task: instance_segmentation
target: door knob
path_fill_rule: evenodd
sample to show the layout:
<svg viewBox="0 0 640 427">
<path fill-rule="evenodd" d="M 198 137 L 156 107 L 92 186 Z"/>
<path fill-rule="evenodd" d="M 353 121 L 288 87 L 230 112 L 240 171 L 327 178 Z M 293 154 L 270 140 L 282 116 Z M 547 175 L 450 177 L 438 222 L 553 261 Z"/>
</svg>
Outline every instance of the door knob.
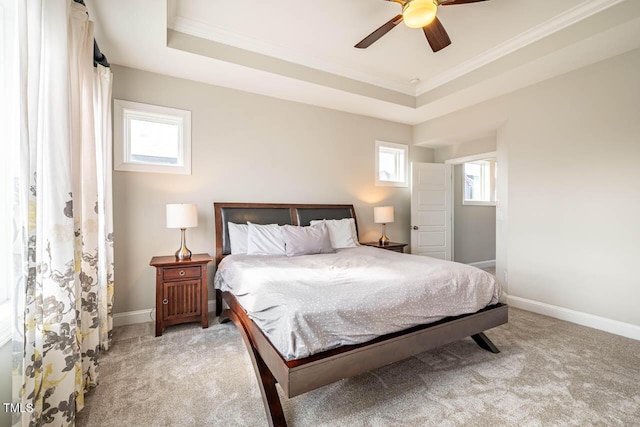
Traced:
<svg viewBox="0 0 640 427">
<path fill-rule="evenodd" d="M 413 226 L 409 228 L 413 230 L 417 230 L 420 228 L 417 226 Z"/>
</svg>

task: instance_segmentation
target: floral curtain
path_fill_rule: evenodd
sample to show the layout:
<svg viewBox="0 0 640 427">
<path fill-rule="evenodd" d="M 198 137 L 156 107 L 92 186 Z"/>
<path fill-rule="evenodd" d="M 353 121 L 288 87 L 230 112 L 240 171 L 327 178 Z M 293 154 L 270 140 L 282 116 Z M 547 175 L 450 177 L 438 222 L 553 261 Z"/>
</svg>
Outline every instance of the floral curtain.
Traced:
<svg viewBox="0 0 640 427">
<path fill-rule="evenodd" d="M 112 324 L 113 280 L 113 251 L 111 185 L 111 124 L 110 120 L 111 74 L 109 68 L 93 66 L 93 28 L 84 5 L 68 0 L 17 0 L 14 16 L 17 30 L 14 56 L 20 87 L 12 100 L 19 110 L 19 137 L 15 143 L 15 201 L 13 217 L 16 240 L 14 247 L 15 300 L 17 304 L 13 341 L 14 355 L 14 403 L 21 403 L 22 412 L 14 414 L 14 425 L 74 425 L 75 413 L 84 407 L 84 393 L 98 384 L 98 365 L 100 352 L 108 349 Z"/>
</svg>

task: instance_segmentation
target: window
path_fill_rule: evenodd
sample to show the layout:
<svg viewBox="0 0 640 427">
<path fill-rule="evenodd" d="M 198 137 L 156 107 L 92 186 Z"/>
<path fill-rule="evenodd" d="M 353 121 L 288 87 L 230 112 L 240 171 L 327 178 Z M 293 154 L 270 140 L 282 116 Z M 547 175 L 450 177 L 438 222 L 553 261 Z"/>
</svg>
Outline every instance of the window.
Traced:
<svg viewBox="0 0 640 427">
<path fill-rule="evenodd" d="M 496 189 L 495 185 L 496 177 L 496 163 L 494 159 L 485 159 L 463 163 L 463 205 L 486 205 L 495 206 L 496 202 Z"/>
<path fill-rule="evenodd" d="M 407 174 L 408 170 L 408 146 L 403 144 L 399 144 L 380 141 L 376 141 L 375 170 L 375 185 L 380 186 L 387 186 L 408 187 L 408 182 Z"/>
<path fill-rule="evenodd" d="M 115 170 L 124 171 L 153 172 L 162 173 L 191 174 L 191 113 L 188 111 L 114 99 L 114 142 Z"/>
</svg>

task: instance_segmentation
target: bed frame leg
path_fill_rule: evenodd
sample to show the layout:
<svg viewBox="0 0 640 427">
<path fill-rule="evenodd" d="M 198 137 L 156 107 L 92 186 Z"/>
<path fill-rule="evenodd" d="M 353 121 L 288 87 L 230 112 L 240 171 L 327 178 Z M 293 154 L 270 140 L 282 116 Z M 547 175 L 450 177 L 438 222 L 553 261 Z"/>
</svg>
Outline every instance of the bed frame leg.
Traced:
<svg viewBox="0 0 640 427">
<path fill-rule="evenodd" d="M 500 353 L 500 351 L 486 335 L 482 332 L 471 336 L 471 338 L 475 341 L 477 345 L 484 349 L 493 353 Z"/>
<path fill-rule="evenodd" d="M 216 303 L 215 310 L 215 315 L 219 317 L 222 312 L 222 293 L 220 289 L 216 289 L 215 292 L 215 299 Z"/>
<path fill-rule="evenodd" d="M 268 421 L 270 427 L 286 427 L 287 424 L 276 387 L 276 381 L 272 374 L 259 354 L 254 350 L 252 350 L 255 359 L 254 366 L 258 380 Z"/>
<path fill-rule="evenodd" d="M 286 427 L 287 424 L 276 387 L 277 381 L 258 352 L 254 348 L 252 342 L 241 321 L 231 309 L 225 309 L 220 316 L 220 322 L 232 320 L 240 333 L 246 346 L 255 371 L 262 397 L 268 423 L 270 427 Z"/>
</svg>

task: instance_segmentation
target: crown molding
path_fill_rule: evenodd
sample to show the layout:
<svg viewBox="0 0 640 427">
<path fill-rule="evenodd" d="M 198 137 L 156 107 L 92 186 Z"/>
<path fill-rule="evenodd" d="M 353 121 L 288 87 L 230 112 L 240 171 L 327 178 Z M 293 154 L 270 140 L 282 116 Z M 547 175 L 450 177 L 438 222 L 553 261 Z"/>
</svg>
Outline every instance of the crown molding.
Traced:
<svg viewBox="0 0 640 427">
<path fill-rule="evenodd" d="M 456 66 L 447 71 L 425 81 L 416 88 L 416 95 L 419 96 L 425 93 L 501 58 L 513 52 L 602 11 L 626 0 L 586 0 L 585 2 L 530 29 Z"/>
<path fill-rule="evenodd" d="M 388 79 L 381 78 L 354 70 L 301 52 L 292 51 L 283 47 L 270 44 L 254 38 L 235 33 L 223 28 L 202 23 L 192 19 L 177 15 L 168 17 L 167 27 L 172 30 L 221 43 L 267 56 L 272 57 L 321 71 L 330 73 L 411 96 L 416 96 L 416 87 L 407 82 L 406 84 Z"/>
</svg>

